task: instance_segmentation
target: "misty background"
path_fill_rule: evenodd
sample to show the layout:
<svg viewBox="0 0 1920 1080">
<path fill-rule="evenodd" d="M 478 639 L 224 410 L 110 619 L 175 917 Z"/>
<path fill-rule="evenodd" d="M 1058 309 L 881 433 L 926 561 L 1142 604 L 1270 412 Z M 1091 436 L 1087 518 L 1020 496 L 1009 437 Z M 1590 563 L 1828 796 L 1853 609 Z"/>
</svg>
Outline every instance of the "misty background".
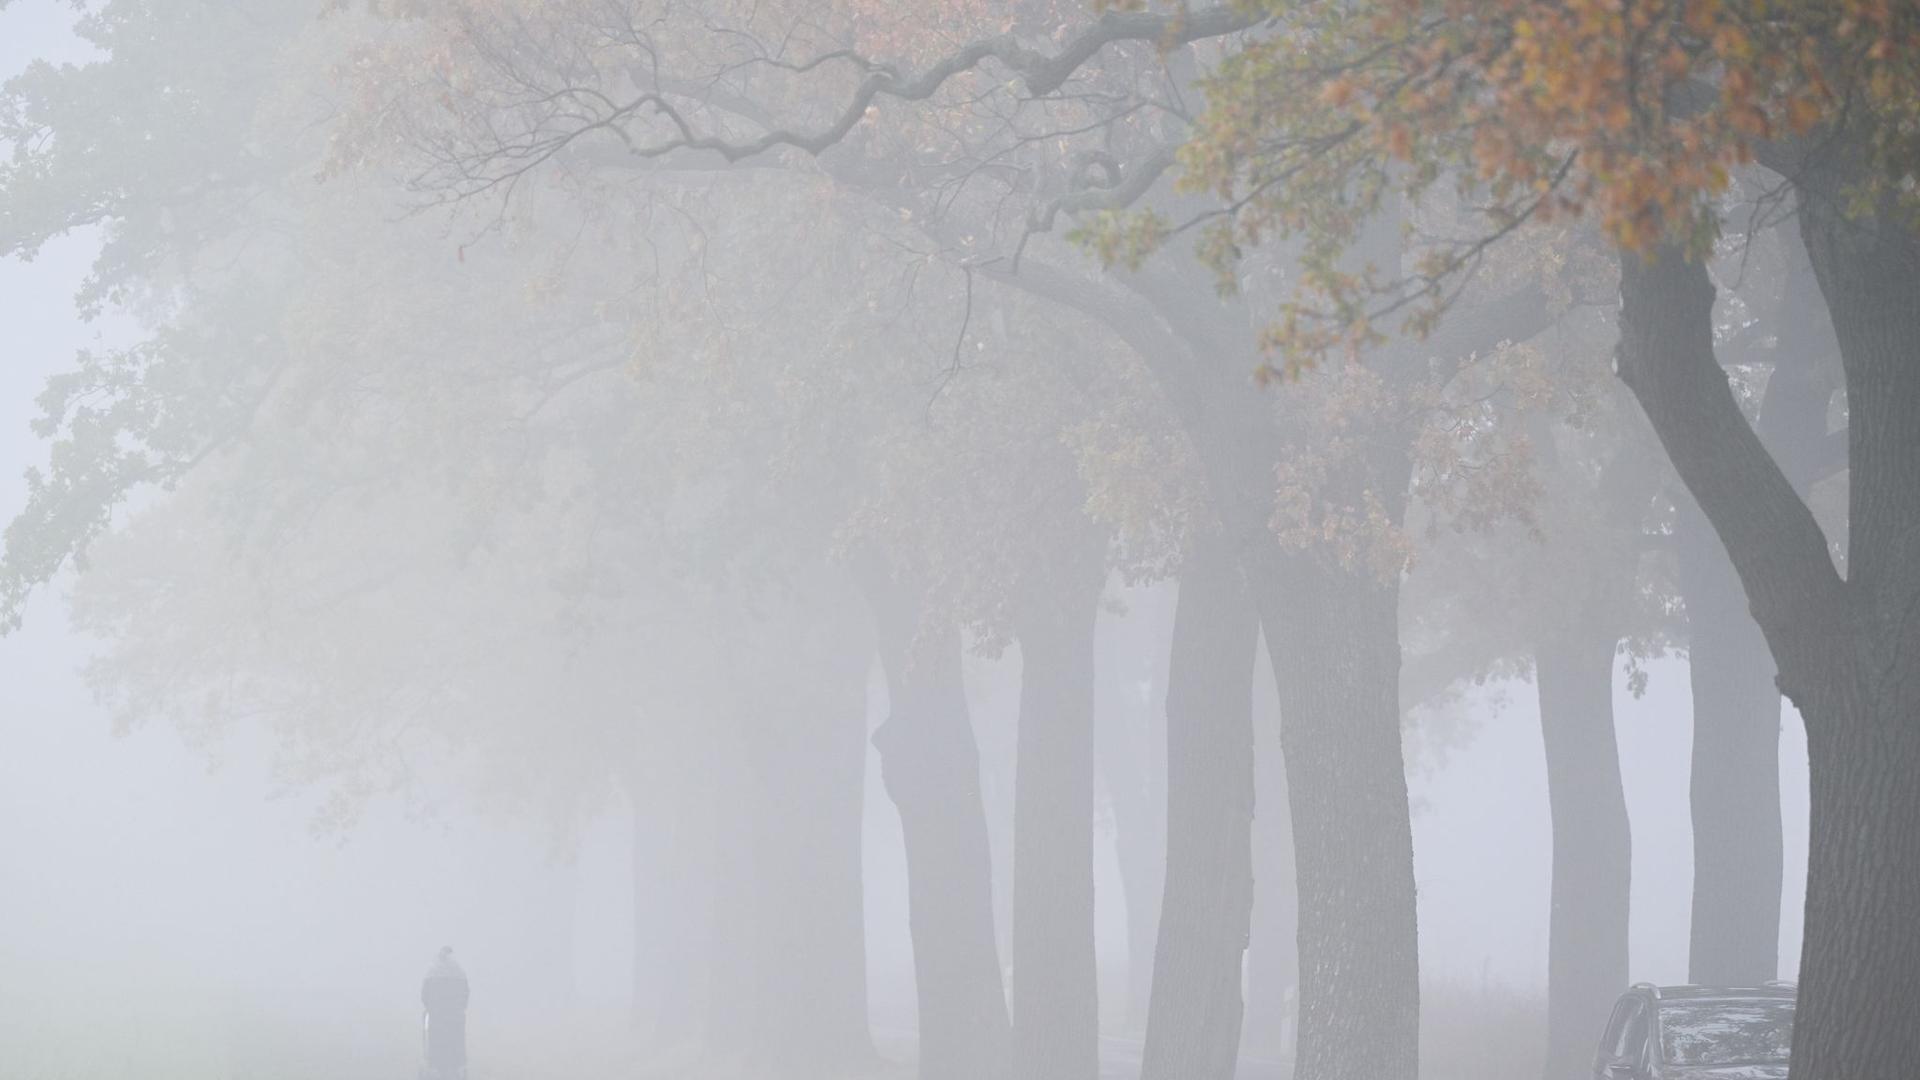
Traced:
<svg viewBox="0 0 1920 1080">
<path fill-rule="evenodd" d="M 526 1032 L 619 1032 L 633 1008 L 633 812 L 617 799 L 567 826 L 484 814 L 456 796 L 374 800 L 352 831 L 333 836 L 312 829 L 318 796 L 275 778 L 268 735 L 242 726 L 203 746 L 156 722 L 116 735 L 111 712 L 95 702 L 83 672 L 99 646 L 67 625 L 68 572 L 30 602 L 24 628 L 0 646 L 0 1046 L 70 1053 L 107 1014 L 134 1018 L 142 1039 L 100 1050 L 149 1064 L 172 1056 L 186 1070 L 235 1068 L 273 1036 L 355 1048 L 372 1062 L 414 1039 L 418 973 L 441 943 L 455 946 L 475 987 L 469 1027 L 475 1060 L 510 1060 Z M 1409 753 L 1423 979 L 1540 993 L 1545 985 L 1551 839 L 1539 721 L 1531 684 L 1495 681 L 1468 692 L 1435 741 Z M 1615 672 L 1614 707 L 1633 843 L 1631 978 L 1685 982 L 1692 863 L 1688 803 L 1690 708 L 1685 657 L 1651 660 L 1644 695 L 1630 694 L 1625 669 Z M 45 460 L 47 445 L 28 430 L 42 384 L 84 346 L 132 342 L 138 328 L 117 310 L 83 322 L 72 304 L 100 242 L 85 228 L 48 244 L 32 262 L 0 261 L 0 507 L 21 504 L 23 469 Z M 864 875 L 869 1011 L 883 1050 L 913 1025 L 912 971 L 899 817 L 879 786 L 878 759 L 869 747 L 864 800 Z M 1806 745 L 1797 716 L 1786 705 L 1780 745 L 1785 841 L 1779 973 L 1791 977 L 1798 962 L 1806 854 Z M 0 80 L 37 58 L 87 63 L 64 4 L 22 1 L 0 10 Z M 1096 921 L 1103 987 L 1124 979 L 1128 938 L 1110 813 L 1097 815 Z M 1010 699 L 973 700 L 985 754 L 1012 721 Z M 974 685 L 1007 681 L 1019 665 L 1017 645 L 1000 660 L 969 660 Z M 887 714 L 878 661 L 869 677 L 869 727 Z M 1124 1011 L 1125 994 L 1103 993 L 1103 1010 Z"/>
</svg>

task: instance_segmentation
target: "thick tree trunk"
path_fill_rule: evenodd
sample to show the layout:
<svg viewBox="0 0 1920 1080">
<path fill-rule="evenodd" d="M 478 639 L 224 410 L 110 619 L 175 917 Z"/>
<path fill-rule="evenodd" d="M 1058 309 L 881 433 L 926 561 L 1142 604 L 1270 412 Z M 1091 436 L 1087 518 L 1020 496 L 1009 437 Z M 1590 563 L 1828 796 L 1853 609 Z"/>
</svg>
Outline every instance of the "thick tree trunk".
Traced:
<svg viewBox="0 0 1920 1080">
<path fill-rule="evenodd" d="M 1889 696 L 1876 701 L 1851 689 L 1816 697 L 1808 726 L 1811 784 L 1810 854 L 1805 927 L 1792 1061 L 1795 1080 L 1904 1080 L 1915 1075 L 1920 1056 L 1920 1027 L 1912 1013 L 1920 998 L 1920 728 L 1911 689 L 1902 707 L 1892 708 L 1897 691 L 1878 678 L 1859 671 L 1855 685 L 1879 683 Z"/>
<path fill-rule="evenodd" d="M 1014 1076 L 1019 1080 L 1094 1080 L 1098 1071 L 1098 1001 L 1094 933 L 1092 817 L 1094 800 L 1093 661 L 1094 622 L 1103 580 L 1096 547 L 1090 567 L 1073 566 L 1045 583 L 1045 598 L 1035 597 L 1019 617 L 1022 669 L 1015 791 L 1012 1020 Z"/>
<path fill-rule="evenodd" d="M 1243 1018 L 1242 973 L 1249 934 L 1253 883 L 1251 834 L 1254 806 L 1254 757 L 1251 703 L 1256 624 L 1233 549 L 1224 536 L 1203 536 L 1181 577 L 1167 694 L 1168 782 L 1167 862 L 1142 1070 L 1143 1080 L 1227 1080 L 1235 1074 Z"/>
<path fill-rule="evenodd" d="M 1628 981 L 1628 932 L 1631 867 L 1630 834 L 1611 704 L 1616 638 L 1604 631 L 1572 629 L 1545 636 L 1536 647 L 1536 677 L 1551 810 L 1553 851 L 1549 939 L 1546 1080 L 1579 1080 L 1590 1071 L 1597 1030 Z"/>
<path fill-rule="evenodd" d="M 1739 413 L 1713 354 L 1711 311 L 1714 291 L 1702 268 L 1674 251 L 1623 257 L 1621 373 L 1642 404 L 1679 472 L 1722 539 L 1779 668 L 1779 688 L 1799 709 L 1808 731 L 1812 813 L 1806 920 L 1792 1066 L 1798 1080 L 1888 1080 L 1911 1075 L 1920 1055 L 1920 1028 L 1909 1015 L 1920 994 L 1920 726 L 1920 504 L 1920 368 L 1912 356 L 1920 334 L 1920 241 L 1893 212 L 1880 218 L 1842 212 L 1848 177 L 1819 177 L 1814 171 L 1849 161 L 1846 146 L 1824 149 L 1801 182 L 1801 226 L 1840 347 L 1849 398 L 1849 508 L 1847 578 L 1838 576 L 1817 522 Z"/>
<path fill-rule="evenodd" d="M 1778 754 L 1781 708 L 1771 653 L 1748 609 L 1745 593 L 1717 536 L 1690 499 L 1685 499 L 1676 528 L 1681 589 L 1686 600 L 1693 717 L 1693 737 L 1690 792 L 1694 843 L 1694 870 L 1689 980 L 1704 985 L 1753 985 L 1777 977 L 1782 883 L 1782 833 Z"/>
<path fill-rule="evenodd" d="M 922 627 L 920 599 L 912 588 L 870 574 L 866 587 L 880 632 L 880 651 L 889 681 L 890 715 L 872 736 L 881 757 L 884 784 L 901 817 L 907 861 L 910 936 L 913 943 L 919 1023 L 919 1076 L 924 1080 L 991 1080 L 1004 1074 L 1009 1044 L 1009 1023 L 995 936 L 989 843 L 980 785 L 980 764 L 962 679 L 961 644 L 953 629 Z"/>
<path fill-rule="evenodd" d="M 1286 572 L 1250 575 L 1278 682 L 1298 877 L 1299 1027 L 1294 1076 L 1301 1080 L 1412 1080 L 1418 1073 L 1419 980 L 1411 828 L 1400 729 L 1397 581 L 1381 582 L 1331 564 L 1318 553 L 1281 556 Z"/>
<path fill-rule="evenodd" d="M 1811 620 L 1778 635 L 1766 612 L 1755 606 L 1781 669 L 1781 688 L 1799 707 L 1808 730 L 1811 782 L 1810 865 L 1792 1071 L 1798 1080 L 1884 1080 L 1913 1075 L 1920 1058 L 1920 1028 L 1911 1015 L 1920 998 L 1920 556 L 1920 298 L 1920 236 L 1903 207 L 1864 217 L 1845 212 L 1843 180 L 1834 180 L 1825 192 L 1802 194 L 1801 226 L 1810 258 L 1828 305 L 1847 380 L 1849 449 L 1848 547 L 1844 621 Z M 1743 565 L 1749 593 L 1757 591 Z"/>
</svg>

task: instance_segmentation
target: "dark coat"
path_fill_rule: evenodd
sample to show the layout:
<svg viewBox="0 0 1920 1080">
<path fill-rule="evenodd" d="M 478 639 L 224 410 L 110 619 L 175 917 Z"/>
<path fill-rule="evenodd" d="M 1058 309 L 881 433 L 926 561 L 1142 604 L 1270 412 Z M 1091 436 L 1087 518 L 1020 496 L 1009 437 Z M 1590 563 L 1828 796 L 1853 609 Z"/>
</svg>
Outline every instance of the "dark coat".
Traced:
<svg viewBox="0 0 1920 1080">
<path fill-rule="evenodd" d="M 428 971 L 421 986 L 421 1000 L 427 1016 L 426 1064 L 429 1070 L 441 1076 L 452 1077 L 462 1076 L 466 1065 L 465 1014 L 469 996 L 469 986 L 463 971 L 450 957 L 441 957 Z"/>
</svg>

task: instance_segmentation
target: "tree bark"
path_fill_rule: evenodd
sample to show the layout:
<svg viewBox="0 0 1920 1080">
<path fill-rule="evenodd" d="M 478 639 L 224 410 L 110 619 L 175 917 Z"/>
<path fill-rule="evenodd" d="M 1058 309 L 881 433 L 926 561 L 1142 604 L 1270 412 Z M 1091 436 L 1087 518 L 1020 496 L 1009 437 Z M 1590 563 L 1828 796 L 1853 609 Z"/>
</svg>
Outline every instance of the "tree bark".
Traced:
<svg viewBox="0 0 1920 1080">
<path fill-rule="evenodd" d="M 1142 1080 L 1229 1080 L 1235 1073 L 1243 1019 L 1242 974 L 1249 935 L 1253 888 L 1251 836 L 1254 807 L 1254 751 L 1251 686 L 1257 627 L 1232 546 L 1223 535 L 1202 536 L 1181 577 L 1167 694 L 1168 796 L 1167 863 L 1143 1061 Z"/>
<path fill-rule="evenodd" d="M 1280 715 L 1270 664 L 1257 658 L 1254 683 L 1256 801 L 1253 831 L 1255 889 L 1248 961 L 1246 1022 L 1243 1026 L 1243 1047 L 1249 1055 L 1274 1060 L 1289 1054 L 1297 1019 L 1293 1002 L 1299 979 L 1295 869 L 1285 764 L 1280 748 Z"/>
<path fill-rule="evenodd" d="M 1847 178 L 1818 175 L 1849 157 L 1842 147 L 1828 148 L 1800 179 L 1802 233 L 1832 317 L 1850 397 L 1847 579 L 1837 574 L 1818 524 L 1738 411 L 1713 354 L 1711 311 L 1714 291 L 1702 268 L 1674 251 L 1623 257 L 1621 373 L 1642 404 L 1679 472 L 1724 544 L 1779 668 L 1779 688 L 1799 709 L 1808 731 L 1812 813 L 1806 919 L 1792 1069 L 1800 1080 L 1885 1080 L 1910 1075 L 1920 1056 L 1920 1028 L 1908 1015 L 1920 991 L 1920 751 L 1920 494 L 1912 480 L 1920 466 L 1920 367 L 1912 355 L 1920 335 L 1920 241 L 1894 209 L 1877 216 L 1843 212 Z"/>
<path fill-rule="evenodd" d="M 1201 459 L 1212 504 L 1232 537 L 1266 640 L 1278 688 L 1295 855 L 1299 986 L 1295 1068 L 1296 1080 L 1411 1080 L 1418 1074 L 1419 980 L 1410 816 L 1400 733 L 1398 583 L 1343 565 L 1328 545 L 1283 551 L 1272 532 L 1273 468 L 1282 450 L 1269 402 L 1248 393 L 1244 365 L 1252 354 L 1245 308 L 1214 309 L 1194 283 L 1168 284 L 1142 275 L 1132 281 L 1173 331 L 1176 349 L 1127 310 L 1101 312 L 1120 333 L 1141 348 Z M 1364 454 L 1322 495 L 1357 507 L 1368 496 L 1379 499 L 1398 524 L 1411 477 L 1409 432 L 1384 428 L 1367 434 Z M 1454 344 L 1442 342 L 1438 355 L 1453 355 Z"/>
<path fill-rule="evenodd" d="M 1920 782 L 1920 508 L 1920 236 L 1904 206 L 1884 208 L 1876 216 L 1847 213 L 1844 179 L 1802 184 L 1800 221 L 1810 259 L 1829 309 L 1846 377 L 1848 401 L 1848 519 L 1844 622 L 1779 629 L 1760 618 L 1781 670 L 1781 689 L 1798 705 L 1808 729 L 1811 782 L 1810 864 L 1792 1071 L 1800 1080 L 1883 1080 L 1912 1075 L 1920 1058 L 1920 1025 L 1911 1021 L 1912 1004 L 1920 999 Z M 1750 595 L 1757 589 L 1735 553 Z"/>
<path fill-rule="evenodd" d="M 1278 556 L 1287 569 L 1272 576 L 1249 574 L 1278 681 L 1298 877 L 1299 1027 L 1294 1076 L 1300 1080 L 1411 1080 L 1418 1075 L 1419 976 L 1410 816 L 1400 730 L 1397 581 L 1384 582 L 1328 564 L 1315 553 Z"/>
<path fill-rule="evenodd" d="M 1780 694 L 1774 683 L 1774 662 L 1757 624 L 1748 612 L 1745 594 L 1718 538 L 1691 499 L 1683 498 L 1676 533 L 1680 582 L 1687 608 L 1693 723 L 1690 795 L 1694 854 L 1689 980 L 1702 985 L 1749 986 L 1777 977 L 1782 886 L 1782 832 L 1779 777 Z"/>
<path fill-rule="evenodd" d="M 1806 920 L 1792 1056 L 1794 1080 L 1898 1080 L 1913 1076 L 1920 1053 L 1920 1024 L 1915 1024 L 1911 1008 L 1920 998 L 1920 789 L 1920 730 L 1912 700 L 1894 708 L 1893 689 L 1862 671 L 1855 686 L 1820 695 L 1809 730 L 1811 817 Z"/>
<path fill-rule="evenodd" d="M 1675 526 L 1680 586 L 1686 600 L 1693 713 L 1691 805 L 1694 840 L 1694 872 L 1689 980 L 1702 985 L 1749 985 L 1776 978 L 1783 874 L 1778 750 L 1781 709 L 1774 662 L 1725 549 L 1697 503 L 1683 493 Z M 1756 426 L 1762 442 L 1803 500 L 1821 477 L 1845 461 L 1829 461 L 1828 413 L 1832 394 L 1829 359 L 1836 345 L 1806 252 L 1796 235 L 1785 235 L 1787 261 L 1780 297 L 1764 324 L 1774 330 L 1776 343 Z"/>
<path fill-rule="evenodd" d="M 1044 599 L 1035 596 L 1018 616 L 1022 666 L 1015 790 L 1012 1013 L 1013 1075 L 1017 1080 L 1094 1080 L 1098 1071 L 1098 1001 L 1094 930 L 1092 818 L 1094 801 L 1093 640 L 1096 611 L 1105 576 L 1099 548 L 1091 546 L 1078 562 L 1042 579 Z"/>
<path fill-rule="evenodd" d="M 880 653 L 889 683 L 890 715 L 872 736 L 881 757 L 884 786 L 900 814 L 906 850 L 910 932 L 914 953 L 919 1029 L 919 1076 L 926 1080 L 991 1080 L 1005 1074 L 1010 1032 L 995 934 L 989 843 L 980 785 L 980 763 L 962 678 L 960 639 L 951 627 L 923 627 L 921 598 L 913 586 L 889 581 L 880 570 L 867 575 L 866 589 L 880 632 Z"/>
<path fill-rule="evenodd" d="M 1628 933 L 1631 866 L 1630 833 L 1611 706 L 1616 639 L 1604 630 L 1572 628 L 1546 635 L 1536 646 L 1536 677 L 1551 810 L 1553 850 L 1549 939 L 1546 1080 L 1574 1080 L 1590 1070 L 1597 1028 L 1628 981 Z"/>
</svg>

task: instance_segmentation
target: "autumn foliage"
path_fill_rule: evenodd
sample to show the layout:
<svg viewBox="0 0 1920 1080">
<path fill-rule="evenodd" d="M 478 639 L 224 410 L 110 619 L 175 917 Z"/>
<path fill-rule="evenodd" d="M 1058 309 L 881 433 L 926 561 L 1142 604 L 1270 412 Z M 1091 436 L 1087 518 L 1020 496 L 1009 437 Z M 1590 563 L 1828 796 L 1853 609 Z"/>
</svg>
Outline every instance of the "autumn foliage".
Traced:
<svg viewBox="0 0 1920 1080">
<path fill-rule="evenodd" d="M 1716 206 L 1734 171 L 1758 158 L 1843 151 L 1865 158 L 1880 184 L 1910 200 L 1917 152 L 1915 105 L 1920 90 L 1920 5 L 1886 0 L 1458 0 L 1362 3 L 1261 1 L 1268 20 L 1252 39 L 1229 53 L 1206 83 L 1210 106 L 1181 156 L 1187 186 L 1216 193 L 1230 209 L 1211 223 L 1207 251 L 1223 264 L 1268 237 L 1301 237 L 1308 251 L 1302 295 L 1284 314 L 1270 345 L 1309 352 L 1366 337 L 1370 316 L 1402 311 L 1408 329 L 1422 333 L 1445 304 L 1448 286 L 1495 240 L 1524 222 L 1574 215 L 1589 216 L 1621 247 L 1642 252 L 1667 239 L 1702 244 L 1715 234 Z M 1428 236 L 1406 267 L 1356 267 L 1350 255 L 1364 223 L 1393 197 L 1415 206 L 1448 205 L 1452 235 Z"/>
</svg>

